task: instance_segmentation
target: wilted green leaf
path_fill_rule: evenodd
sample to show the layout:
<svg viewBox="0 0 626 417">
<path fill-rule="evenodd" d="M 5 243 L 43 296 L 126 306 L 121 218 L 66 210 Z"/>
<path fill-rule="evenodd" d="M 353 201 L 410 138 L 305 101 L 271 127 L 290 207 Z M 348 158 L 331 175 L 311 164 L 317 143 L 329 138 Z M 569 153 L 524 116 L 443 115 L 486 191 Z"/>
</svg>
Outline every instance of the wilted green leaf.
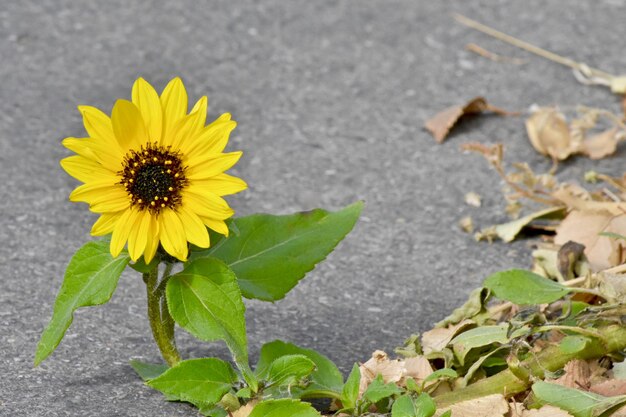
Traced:
<svg viewBox="0 0 626 417">
<path fill-rule="evenodd" d="M 120 275 L 130 260 L 128 254 L 124 253 L 115 258 L 111 257 L 108 240 L 98 240 L 86 243 L 73 256 L 66 270 L 63 283 L 55 301 L 53 315 L 48 325 L 43 332 L 36 351 L 35 362 L 35 367 L 54 351 L 62 339 L 73 320 L 73 314 L 75 310 L 81 307 L 99 305 L 108 302 L 116 288 Z"/>
<path fill-rule="evenodd" d="M 532 390 L 536 397 L 538 399 L 544 403 L 558 407 L 569 412 L 575 417 L 597 417 L 601 415 L 605 412 L 623 405 L 626 401 L 626 396 L 606 397 L 589 392 L 566 387 L 556 384 L 539 381 L 533 385 Z"/>
<path fill-rule="evenodd" d="M 562 352 L 566 354 L 570 354 L 578 352 L 584 350 L 591 341 L 589 338 L 583 336 L 575 335 L 573 336 L 567 336 L 563 338 L 559 344 L 559 348 Z"/>
<path fill-rule="evenodd" d="M 358 364 L 354 364 L 353 368 L 346 381 L 343 388 L 341 397 L 341 401 L 344 409 L 354 409 L 358 398 L 360 382 L 360 370 Z"/>
<path fill-rule="evenodd" d="M 543 219 L 562 219 L 566 211 L 564 207 L 552 207 L 536 212 L 510 222 L 495 226 L 495 231 L 499 238 L 506 242 L 512 242 L 522 230 L 531 223 L 536 220 Z"/>
<path fill-rule="evenodd" d="M 209 405 L 217 403 L 231 388 L 233 384 L 237 381 L 237 377 L 230 364 L 216 358 L 203 358 L 183 361 L 168 370 L 161 375 L 147 382 L 149 386 L 169 396 L 173 396 L 196 405 Z"/>
<path fill-rule="evenodd" d="M 167 283 L 166 291 L 168 307 L 173 318 L 179 325 L 199 339 L 207 341 L 224 340 L 232 353 L 248 382 L 254 384 L 250 379 L 251 375 L 248 366 L 246 327 L 244 314 L 245 309 L 236 279 L 232 271 L 220 261 L 214 258 L 203 258 L 188 263 L 184 270 L 172 276 Z"/>
<path fill-rule="evenodd" d="M 235 272 L 244 297 L 272 301 L 280 299 L 297 284 L 299 280 L 319 262 L 324 259 L 353 228 L 359 216 L 363 206 L 362 202 L 358 202 L 336 212 L 330 212 L 319 209 L 308 212 L 280 216 L 260 214 L 239 218 L 233 220 L 240 232 L 240 236 L 230 236 L 207 250 L 192 252 L 191 259 L 214 257 L 221 259 Z"/>
<path fill-rule="evenodd" d="M 373 403 L 375 403 L 385 398 L 387 398 L 397 394 L 400 394 L 401 392 L 397 385 L 393 383 L 389 383 L 385 384 L 383 380 L 381 375 L 379 374 L 369 385 L 363 395 L 364 398 Z"/>
<path fill-rule="evenodd" d="M 317 368 L 310 375 L 311 382 L 303 391 L 292 390 L 292 394 L 302 397 L 309 397 L 329 396 L 333 398 L 340 398 L 343 386 L 343 377 L 341 373 L 333 362 L 323 355 L 313 350 L 299 347 L 295 345 L 278 340 L 275 340 L 262 346 L 258 362 L 256 368 L 256 375 L 265 375 L 271 363 L 277 358 L 286 355 L 303 355 L 311 359 Z"/>
<path fill-rule="evenodd" d="M 526 328 L 518 329 L 509 336 L 508 334 L 509 326 L 506 324 L 493 325 L 477 327 L 464 332 L 458 335 L 449 343 L 453 345 L 453 350 L 461 365 L 463 365 L 466 355 L 471 349 L 490 345 L 495 343 L 504 344 L 508 342 L 511 338 L 514 338 L 528 331 Z"/>
<path fill-rule="evenodd" d="M 286 355 L 276 358 L 271 364 L 264 378 L 266 378 L 268 385 L 289 385 L 311 374 L 315 368 L 314 362 L 304 355 L 298 354 L 293 355 Z"/>
<path fill-rule="evenodd" d="M 471 319 L 481 313 L 486 311 L 484 306 L 489 298 L 490 294 L 489 290 L 481 287 L 476 289 L 471 292 L 466 302 L 462 306 L 457 308 L 447 317 L 435 324 L 435 327 L 445 327 L 451 324 L 456 324 L 466 319 Z"/>
<path fill-rule="evenodd" d="M 491 290 L 496 297 L 518 304 L 537 304 L 550 303 L 559 299 L 569 293 L 571 289 L 532 272 L 518 269 L 513 269 L 506 271 L 498 272 L 490 276 L 484 281 L 483 285 Z"/>
<path fill-rule="evenodd" d="M 270 400 L 264 401 L 256 405 L 248 417 L 319 417 L 320 415 L 309 403 L 301 402 L 297 400 L 287 399 L 280 399 L 276 400 Z"/>
<path fill-rule="evenodd" d="M 456 371 L 450 368 L 443 368 L 433 372 L 429 375 L 423 380 L 422 385 L 425 386 L 428 382 L 435 381 L 441 379 L 453 379 L 459 377 Z"/>
</svg>

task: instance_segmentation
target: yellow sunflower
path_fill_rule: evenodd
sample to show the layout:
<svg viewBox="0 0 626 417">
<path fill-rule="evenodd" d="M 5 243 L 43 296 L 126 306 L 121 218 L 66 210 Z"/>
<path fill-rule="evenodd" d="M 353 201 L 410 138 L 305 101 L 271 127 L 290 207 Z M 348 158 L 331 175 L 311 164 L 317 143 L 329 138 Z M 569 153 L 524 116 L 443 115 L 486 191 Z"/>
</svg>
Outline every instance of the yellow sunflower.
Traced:
<svg viewBox="0 0 626 417">
<path fill-rule="evenodd" d="M 246 182 L 224 173 L 240 159 L 241 152 L 222 153 L 236 124 L 229 114 L 224 114 L 206 127 L 207 97 L 202 97 L 187 115 L 188 102 L 187 93 L 180 77 L 170 81 L 160 96 L 148 82 L 140 77 L 132 87 L 132 101 L 118 100 L 113 107 L 111 117 L 94 107 L 79 106 L 89 138 L 64 138 L 63 145 L 77 154 L 61 160 L 61 165 L 66 172 L 83 183 L 70 194 L 70 201 L 88 203 L 91 211 L 101 214 L 91 229 L 91 235 L 102 236 L 111 233 L 110 251 L 114 257 L 118 256 L 128 241 L 129 256 L 135 261 L 143 255 L 146 264 L 152 260 L 160 244 L 167 253 L 183 261 L 187 259 L 189 242 L 203 248 L 210 247 L 209 235 L 206 227 L 228 236 L 228 228 L 224 221 L 235 213 L 221 196 L 237 193 L 247 188 Z"/>
</svg>

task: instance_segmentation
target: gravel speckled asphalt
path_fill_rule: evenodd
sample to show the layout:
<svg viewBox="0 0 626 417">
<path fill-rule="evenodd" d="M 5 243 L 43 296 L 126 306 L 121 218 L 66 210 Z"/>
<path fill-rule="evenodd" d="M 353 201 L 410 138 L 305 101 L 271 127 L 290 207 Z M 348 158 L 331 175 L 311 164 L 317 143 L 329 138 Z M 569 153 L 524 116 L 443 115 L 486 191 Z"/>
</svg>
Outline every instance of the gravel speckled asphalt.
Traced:
<svg viewBox="0 0 626 417">
<path fill-rule="evenodd" d="M 59 168 L 58 161 L 69 153 L 59 145 L 63 137 L 84 135 L 76 104 L 90 104 L 109 112 L 116 98 L 129 97 L 132 82 L 141 75 L 161 89 L 172 76 L 181 75 L 194 99 L 208 93 L 210 119 L 229 111 L 239 123 L 228 149 L 245 151 L 235 173 L 248 181 L 251 189 L 229 200 L 240 215 L 260 211 L 286 213 L 318 206 L 335 209 L 361 198 L 367 202 L 363 217 L 349 238 L 283 300 L 273 304 L 249 302 L 247 314 L 252 358 L 264 342 L 279 338 L 322 351 L 347 371 L 354 361 L 365 360 L 375 348 L 390 351 L 413 332 L 423 331 L 454 308 L 492 271 L 529 265 L 527 243 L 478 245 L 456 225 L 461 216 L 472 215 L 479 226 L 505 220 L 499 180 L 479 157 L 460 153 L 461 142 L 506 143 L 509 160 L 526 160 L 541 170 L 550 166 L 527 145 L 522 119 L 489 117 L 466 121 L 446 144 L 438 146 L 422 128 L 423 122 L 438 110 L 482 93 L 496 106 L 521 111 L 533 103 L 600 106 L 619 112 L 619 99 L 602 88 L 580 86 L 567 69 L 526 54 L 452 22 L 451 12 L 460 12 L 559 53 L 614 73 L 624 72 L 624 1 L 347 1 L 234 2 L 84 1 L 4 1 L 0 11 L 0 164 L 2 183 L 0 190 L 0 416 L 193 416 L 197 413 L 187 405 L 166 403 L 161 395 L 144 386 L 127 363 L 130 358 L 159 359 L 145 317 L 145 298 L 142 280 L 130 272 L 123 275 L 117 292 L 106 306 L 79 311 L 60 348 L 36 370 L 31 365 L 39 334 L 46 324 L 67 263 L 73 252 L 88 239 L 93 218 L 84 205 L 70 204 L 66 198 L 76 183 Z M 580 159 L 561 165 L 560 176 L 579 179 L 588 168 L 618 175 L 624 156 L 623 148 L 615 157 L 597 163 Z M 228 358 L 224 345 L 198 342 L 180 332 L 179 345 L 185 357 L 213 355 Z M 504 55 L 524 58 L 525 64 L 495 63 L 463 49 L 469 41 Z M 483 196 L 483 209 L 465 206 L 462 196 L 472 189 Z"/>
</svg>

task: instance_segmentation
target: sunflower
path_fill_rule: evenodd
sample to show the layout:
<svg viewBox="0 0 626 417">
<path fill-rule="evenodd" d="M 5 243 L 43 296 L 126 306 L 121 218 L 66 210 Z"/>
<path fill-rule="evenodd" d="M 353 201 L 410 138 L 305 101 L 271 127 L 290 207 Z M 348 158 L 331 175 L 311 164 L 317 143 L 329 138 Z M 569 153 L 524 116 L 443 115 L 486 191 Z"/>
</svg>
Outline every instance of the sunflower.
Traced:
<svg viewBox="0 0 626 417">
<path fill-rule="evenodd" d="M 111 234 L 110 249 L 112 256 L 117 257 L 128 242 L 129 257 L 136 262 L 142 255 L 146 264 L 152 260 L 160 244 L 167 253 L 184 262 L 188 257 L 188 242 L 205 249 L 211 245 L 207 228 L 227 236 L 228 230 L 225 220 L 235 213 L 221 196 L 237 193 L 247 188 L 246 182 L 224 173 L 240 159 L 241 152 L 222 153 L 236 124 L 227 113 L 205 127 L 208 98 L 202 97 L 187 115 L 188 102 L 187 93 L 180 77 L 170 81 L 160 96 L 148 82 L 140 77 L 132 87 L 132 101 L 122 100 L 116 101 L 110 118 L 100 110 L 89 106 L 79 106 L 88 138 L 65 138 L 62 144 L 77 154 L 61 160 L 61 165 L 67 173 L 83 183 L 70 194 L 70 201 L 88 203 L 91 211 L 101 215 L 90 230 L 95 237 Z"/>
</svg>

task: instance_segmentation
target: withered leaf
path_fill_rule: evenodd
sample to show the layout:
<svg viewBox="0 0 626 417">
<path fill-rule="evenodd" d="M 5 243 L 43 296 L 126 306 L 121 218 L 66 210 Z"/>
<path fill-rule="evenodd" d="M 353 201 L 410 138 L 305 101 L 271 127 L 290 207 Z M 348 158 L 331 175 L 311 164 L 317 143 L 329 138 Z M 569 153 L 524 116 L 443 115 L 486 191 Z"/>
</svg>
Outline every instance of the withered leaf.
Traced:
<svg viewBox="0 0 626 417">
<path fill-rule="evenodd" d="M 601 232 L 609 232 L 626 235 L 626 214 L 615 215 L 605 211 L 592 212 L 586 211 L 572 210 L 557 228 L 554 240 L 556 244 L 562 245 L 572 240 L 585 246 L 585 254 L 589 262 L 592 271 L 597 272 L 622 263 L 624 257 L 622 244 L 615 239 L 600 235 Z"/>
<path fill-rule="evenodd" d="M 507 115 L 512 114 L 488 104 L 485 98 L 481 97 L 476 97 L 461 105 L 457 105 L 449 107 L 435 115 L 426 122 L 425 127 L 434 137 L 438 143 L 442 143 L 446 138 L 454 126 L 463 115 L 476 114 L 488 111 L 501 115 Z"/>
<path fill-rule="evenodd" d="M 494 394 L 489 396 L 481 397 L 476 399 L 459 402 L 449 407 L 438 410 L 434 416 L 439 416 L 448 410 L 452 410 L 452 416 L 457 417 L 502 417 L 509 412 L 509 406 L 503 395 L 499 394 Z"/>
<path fill-rule="evenodd" d="M 497 236 L 505 242 L 512 242 L 522 230 L 536 220 L 547 219 L 558 219 L 562 218 L 565 212 L 564 207 L 552 207 L 535 212 L 516 220 L 498 225 L 495 226 L 495 232 Z"/>
<path fill-rule="evenodd" d="M 570 130 L 564 115 L 555 108 L 540 108 L 527 119 L 526 124 L 527 133 L 531 143 L 537 152 L 551 157 L 558 160 L 564 160 L 577 150 L 578 145 L 574 143 L 570 134 Z"/>
<path fill-rule="evenodd" d="M 581 152 L 590 158 L 595 160 L 604 158 L 605 157 L 614 154 L 617 148 L 617 145 L 620 140 L 622 132 L 615 128 L 613 128 L 597 134 L 583 141 L 581 145 Z"/>
<path fill-rule="evenodd" d="M 450 325 L 444 328 L 435 328 L 423 333 L 422 336 L 422 346 L 424 354 L 428 354 L 432 352 L 438 352 L 445 348 L 452 339 L 462 330 L 475 326 L 475 322 L 471 320 L 466 319 L 455 325 Z"/>
<path fill-rule="evenodd" d="M 609 397 L 621 395 L 626 395 L 626 380 L 615 379 L 611 379 L 600 383 L 592 385 L 589 390 L 594 393 Z"/>
</svg>

